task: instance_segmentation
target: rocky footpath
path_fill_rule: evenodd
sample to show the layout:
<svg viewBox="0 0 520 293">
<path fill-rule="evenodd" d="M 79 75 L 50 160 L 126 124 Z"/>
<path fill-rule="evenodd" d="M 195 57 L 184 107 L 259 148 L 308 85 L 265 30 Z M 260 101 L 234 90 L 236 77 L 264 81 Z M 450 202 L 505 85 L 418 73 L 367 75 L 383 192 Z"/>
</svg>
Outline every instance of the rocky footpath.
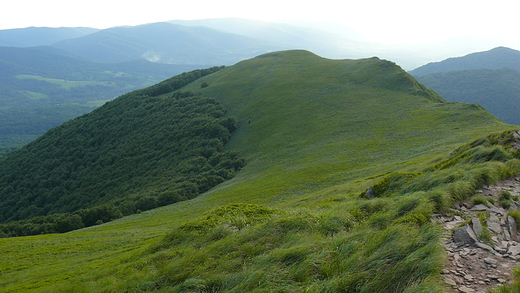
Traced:
<svg viewBox="0 0 520 293">
<path fill-rule="evenodd" d="M 512 277 L 512 268 L 520 265 L 520 241 L 520 234 L 517 230 L 517 224 L 514 218 L 507 215 L 507 209 L 499 206 L 499 193 L 503 190 L 508 191 L 511 196 L 516 199 L 520 194 L 520 174 L 493 186 L 487 186 L 477 192 L 487 198 L 493 198 L 495 205 L 489 201 L 485 204 L 472 205 L 468 203 L 457 205 L 453 211 L 453 216 L 446 216 L 436 215 L 436 219 L 443 225 L 446 230 L 445 238 L 443 240 L 448 257 L 443 273 L 444 280 L 451 288 L 453 292 L 470 292 L 483 293 L 497 286 L 501 283 L 510 281 Z M 513 200 L 509 209 L 520 209 L 520 202 Z"/>
</svg>

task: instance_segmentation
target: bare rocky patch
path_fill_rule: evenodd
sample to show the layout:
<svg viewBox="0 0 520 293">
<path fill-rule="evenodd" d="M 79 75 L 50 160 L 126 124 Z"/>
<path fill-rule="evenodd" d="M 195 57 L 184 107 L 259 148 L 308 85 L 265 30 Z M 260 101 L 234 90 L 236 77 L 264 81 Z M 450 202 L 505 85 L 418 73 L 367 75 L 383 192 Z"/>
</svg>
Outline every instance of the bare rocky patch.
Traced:
<svg viewBox="0 0 520 293">
<path fill-rule="evenodd" d="M 486 186 L 476 194 L 492 200 L 482 204 L 472 204 L 471 201 L 456 205 L 451 216 L 436 215 L 436 219 L 443 225 L 446 231 L 443 240 L 448 259 L 442 274 L 445 281 L 454 292 L 471 292 L 482 293 L 494 288 L 503 283 L 511 281 L 513 274 L 511 269 L 520 265 L 520 235 L 517 229 L 517 224 L 514 218 L 506 214 L 509 209 L 520 209 L 518 198 L 520 194 L 520 174 L 492 186 Z M 499 195 L 501 191 L 508 191 L 513 199 L 509 208 L 499 206 Z"/>
</svg>

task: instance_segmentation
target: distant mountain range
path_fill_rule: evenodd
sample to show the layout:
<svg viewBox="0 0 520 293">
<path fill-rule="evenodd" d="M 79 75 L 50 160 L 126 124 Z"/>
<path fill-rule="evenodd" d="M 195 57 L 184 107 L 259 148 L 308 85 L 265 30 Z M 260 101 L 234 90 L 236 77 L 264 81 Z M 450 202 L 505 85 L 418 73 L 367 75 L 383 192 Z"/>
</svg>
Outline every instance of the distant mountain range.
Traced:
<svg viewBox="0 0 520 293">
<path fill-rule="evenodd" d="M 201 26 L 194 27 L 178 25 L 170 23 L 154 23 L 130 27 L 116 27 L 103 30 L 78 38 L 60 41 L 51 46 L 65 50 L 87 58 L 101 62 L 122 62 L 140 59 L 144 59 L 155 62 L 174 64 L 199 64 L 228 65 L 233 64 L 241 60 L 274 50 L 285 49 L 281 45 L 240 35 L 232 34 Z"/>
<path fill-rule="evenodd" d="M 420 82 L 441 94 L 446 100 L 469 103 L 477 103 L 482 105 L 491 113 L 503 121 L 511 124 L 520 125 L 520 51 L 503 47 L 499 47 L 488 51 L 473 53 L 462 57 L 452 58 L 436 63 L 431 63 L 410 71 Z"/>
<path fill-rule="evenodd" d="M 431 73 L 447 72 L 451 71 L 462 70 L 480 69 L 482 68 L 495 69 L 507 67 L 517 70 L 520 70 L 520 51 L 504 47 L 498 47 L 488 51 L 472 53 L 462 57 L 456 57 L 447 59 L 440 62 L 429 63 L 420 67 L 410 71 L 409 73 L 415 76 L 419 76 Z"/>
<path fill-rule="evenodd" d="M 458 42 L 411 45 L 394 45 L 382 44 L 368 40 L 356 30 L 335 23 L 304 21 L 269 22 L 238 18 L 216 18 L 196 20 L 172 20 L 168 22 L 174 26 L 156 23 L 123 27 L 115 27 L 102 30 L 90 28 L 30 28 L 6 30 L 0 31 L 0 46 L 32 46 L 51 45 L 72 51 L 82 56 L 103 62 L 119 62 L 131 60 L 135 58 L 147 58 L 152 61 L 166 63 L 187 63 L 196 64 L 229 65 L 265 52 L 292 49 L 306 49 L 326 58 L 343 59 L 367 58 L 374 56 L 393 61 L 406 69 L 414 68 L 431 60 L 437 60 L 463 52 L 467 52 L 468 44 L 473 44 L 477 47 L 482 47 L 481 40 L 465 39 L 463 43 Z"/>
<path fill-rule="evenodd" d="M 0 30 L 0 46 L 26 47 L 51 45 L 62 40 L 80 37 L 96 32 L 99 29 L 84 27 L 71 28 L 67 27 L 58 28 L 38 27 L 30 27 L 26 28 Z"/>
</svg>

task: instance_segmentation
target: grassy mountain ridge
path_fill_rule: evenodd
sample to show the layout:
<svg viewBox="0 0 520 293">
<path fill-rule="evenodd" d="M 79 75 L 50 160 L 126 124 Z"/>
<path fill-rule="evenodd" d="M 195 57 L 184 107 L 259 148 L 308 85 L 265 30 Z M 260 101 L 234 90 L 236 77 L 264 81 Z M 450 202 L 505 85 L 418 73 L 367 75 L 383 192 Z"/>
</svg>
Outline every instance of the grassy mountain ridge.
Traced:
<svg viewBox="0 0 520 293">
<path fill-rule="evenodd" d="M 251 130 L 238 129 L 236 137 L 244 136 L 240 140 L 232 138 L 230 146 L 240 142 L 247 144 L 237 146 L 247 158 L 251 168 L 255 163 L 255 158 L 267 156 L 261 150 L 277 149 L 271 156 L 290 166 L 279 170 L 278 176 L 296 180 L 290 184 L 282 181 L 280 187 L 292 189 L 294 185 L 305 191 L 307 186 L 317 188 L 322 179 L 326 185 L 336 181 L 347 181 L 346 174 L 362 177 L 363 171 L 369 177 L 372 161 L 377 161 L 377 168 L 381 170 L 382 158 L 390 169 L 395 162 L 402 168 L 403 160 L 411 153 L 396 151 L 395 147 L 404 141 L 415 141 L 416 150 L 411 152 L 417 156 L 429 150 L 422 148 L 427 144 L 432 152 L 432 146 L 443 147 L 446 141 L 440 142 L 451 136 L 445 126 L 456 121 L 465 127 L 475 124 L 477 133 L 485 123 L 484 128 L 501 125 L 499 121 L 477 106 L 452 103 L 433 103 L 444 100 L 435 93 L 421 86 L 405 72 L 393 63 L 379 59 L 343 60 L 332 60 L 324 59 L 305 51 L 286 51 L 288 52 L 266 54 L 234 66 L 200 81 L 207 81 L 210 86 L 199 90 L 196 83 L 185 88 L 219 98 L 229 111 Z M 380 119 L 388 123 L 383 129 L 379 123 L 373 123 L 372 119 Z M 462 111 L 457 119 L 449 113 Z M 234 86 L 228 87 L 228 80 L 234 80 Z M 303 179 L 301 175 L 317 177 Z M 382 89 L 386 84 L 392 90 Z M 328 172 L 318 172 L 314 167 Z M 291 170 L 299 170 L 294 172 L 291 178 Z M 280 181 L 270 177 L 275 183 Z M 391 162 L 388 157 L 395 156 Z M 272 181 L 269 188 L 274 189 Z M 219 82 L 220 76 L 225 82 Z M 244 70 L 251 74 L 244 75 Z"/>
<path fill-rule="evenodd" d="M 426 89 L 393 63 L 375 58 L 359 60 L 328 60 L 305 51 L 289 51 L 268 54 L 244 61 L 192 82 L 180 90 L 198 92 L 205 96 L 213 96 L 241 123 L 225 149 L 241 152 L 248 163 L 234 178 L 193 199 L 117 220 L 106 224 L 63 234 L 0 239 L 0 250 L 8 252 L 0 256 L 1 287 L 4 291 L 53 292 L 319 292 L 443 292 L 440 276 L 443 252 L 439 245 L 440 233 L 436 225 L 428 221 L 431 215 L 468 196 L 480 185 L 490 183 L 520 170 L 520 163 L 508 143 L 510 126 L 499 121 L 477 105 L 446 102 L 432 91 Z M 369 185 L 383 191 L 373 199 L 357 199 Z"/>
</svg>

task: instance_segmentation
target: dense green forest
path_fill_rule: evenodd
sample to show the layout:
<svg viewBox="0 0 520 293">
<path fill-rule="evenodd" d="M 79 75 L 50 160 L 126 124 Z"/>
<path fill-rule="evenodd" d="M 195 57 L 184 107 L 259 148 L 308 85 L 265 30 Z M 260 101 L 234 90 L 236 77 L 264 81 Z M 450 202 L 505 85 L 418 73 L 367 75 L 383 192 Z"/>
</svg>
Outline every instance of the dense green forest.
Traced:
<svg viewBox="0 0 520 293">
<path fill-rule="evenodd" d="M 27 146 L 8 155 L 0 161 L 0 222 L 11 222 L 0 227 L 4 236 L 15 236 L 66 231 L 146 210 L 192 198 L 218 184 L 233 177 L 235 172 L 244 166 L 244 161 L 236 152 L 224 151 L 224 145 L 238 125 L 234 118 L 226 116 L 226 111 L 216 99 L 208 98 L 189 92 L 170 93 L 202 76 L 218 71 L 221 66 L 182 74 L 151 87 L 126 94 L 89 113 L 54 128 Z"/>
<path fill-rule="evenodd" d="M 130 91 L 146 87 L 182 72 L 200 67 L 196 65 L 177 65 L 159 64 L 141 60 L 116 64 L 107 64 L 97 63 L 83 59 L 55 48 L 45 47 L 24 48 L 6 47 L 0 47 L 0 156 L 31 141 L 51 128 L 80 115 L 91 111 L 105 102 Z"/>
<path fill-rule="evenodd" d="M 436 91 L 447 100 L 468 103 L 477 103 L 482 105 L 492 114 L 503 121 L 511 124 L 520 125 L 520 71 L 509 68 L 503 68 L 499 69 L 483 69 L 465 70 L 437 73 L 432 73 L 417 77 L 420 82 Z"/>
</svg>

